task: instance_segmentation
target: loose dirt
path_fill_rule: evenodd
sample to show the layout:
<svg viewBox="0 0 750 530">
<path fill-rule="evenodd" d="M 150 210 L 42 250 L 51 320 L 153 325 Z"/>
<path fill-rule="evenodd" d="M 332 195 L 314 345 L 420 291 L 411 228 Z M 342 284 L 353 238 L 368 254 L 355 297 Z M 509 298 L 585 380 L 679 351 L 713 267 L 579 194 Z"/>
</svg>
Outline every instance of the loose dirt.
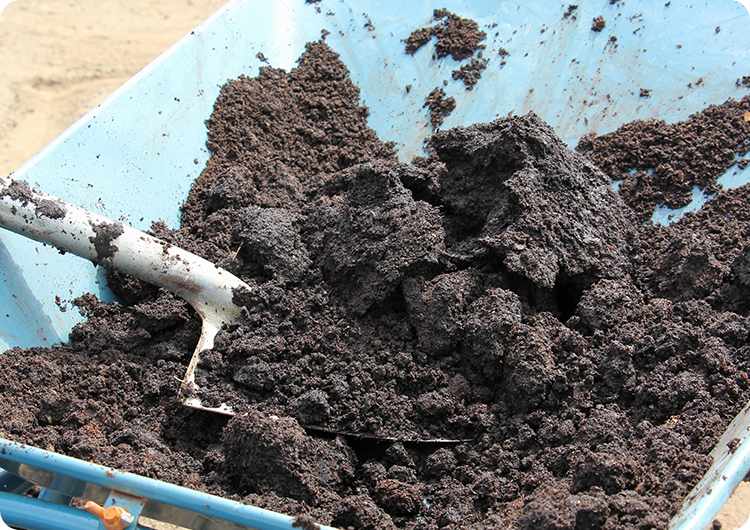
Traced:
<svg viewBox="0 0 750 530">
<path fill-rule="evenodd" d="M 622 126 L 614 132 L 596 138 L 583 137 L 577 148 L 614 180 L 622 180 L 619 192 L 625 201 L 637 214 L 640 220 L 645 221 L 651 217 L 655 206 L 663 204 L 672 209 L 683 207 L 690 202 L 693 189 L 697 185 L 705 194 L 715 194 L 720 190 L 715 180 L 737 162 L 737 158 L 746 154 L 750 148 L 750 124 L 744 115 L 750 110 L 750 99 L 745 98 L 740 101 L 731 100 L 721 105 L 712 105 L 683 122 L 669 124 L 661 120 L 635 121 Z"/>
<path fill-rule="evenodd" d="M 438 128 L 442 124 L 444 120 L 456 107 L 456 102 L 455 98 L 451 96 L 447 97 L 445 91 L 441 88 L 437 87 L 431 91 L 426 99 L 423 108 L 429 108 L 430 122 L 434 130 Z"/>
<path fill-rule="evenodd" d="M 441 58 L 449 55 L 455 60 L 460 61 L 473 56 L 476 51 L 485 47 L 480 44 L 486 37 L 486 33 L 480 30 L 478 25 L 475 21 L 461 17 L 444 9 L 435 9 L 433 13 L 433 19 L 440 22 L 433 26 L 416 30 L 410 34 L 406 41 L 406 50 L 407 54 L 413 54 L 434 36 L 437 40 L 436 45 L 436 57 Z"/>
<path fill-rule="evenodd" d="M 222 265 L 254 287 L 241 317 L 224 328 L 201 366 L 205 401 L 230 401 L 241 412 L 232 419 L 180 407 L 177 388 L 200 332 L 200 319 L 182 299 L 114 273 L 109 281 L 124 303 L 103 303 L 88 295 L 77 302 L 89 318 L 72 332 L 70 343 L 47 349 L 11 350 L 0 356 L 0 436 L 302 517 L 298 522 L 371 529 L 496 528 L 663 528 L 709 465 L 708 453 L 748 397 L 748 254 L 743 245 L 749 226 L 747 187 L 723 193 L 672 227 L 645 226 L 611 187 L 609 177 L 581 154 L 570 151 L 534 113 L 435 133 L 429 144 L 429 156 L 403 165 L 366 125 L 366 112 L 344 66 L 324 42 L 312 43 L 291 72 L 265 67 L 257 78 L 241 78 L 225 85 L 208 124 L 211 159 L 190 193 L 178 232 L 155 224 L 153 233 Z M 595 152 L 608 153 L 604 140 L 591 139 Z"/>
</svg>

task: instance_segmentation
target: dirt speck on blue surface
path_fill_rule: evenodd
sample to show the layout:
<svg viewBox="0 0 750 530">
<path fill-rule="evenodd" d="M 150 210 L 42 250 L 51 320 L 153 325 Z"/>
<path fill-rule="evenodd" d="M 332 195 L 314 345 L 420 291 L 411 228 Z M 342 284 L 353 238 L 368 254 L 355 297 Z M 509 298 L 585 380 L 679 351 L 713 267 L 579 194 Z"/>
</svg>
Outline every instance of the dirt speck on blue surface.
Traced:
<svg viewBox="0 0 750 530">
<path fill-rule="evenodd" d="M 11 349 L 0 356 L 0 436 L 296 516 L 303 525 L 322 524 L 361 529 L 600 528 L 614 529 L 663 528 L 709 465 L 708 453 L 747 398 L 750 262 L 746 245 L 750 230 L 748 187 L 720 193 L 700 211 L 667 228 L 641 224 L 627 197 L 615 194 L 607 178 L 625 152 L 612 137 L 587 139 L 586 157 L 567 149 L 549 126 L 533 113 L 435 133 L 427 156 L 404 165 L 370 128 L 343 63 L 324 43 L 313 43 L 291 72 L 264 67 L 257 78 L 239 78 L 224 86 L 208 122 L 211 159 L 190 192 L 179 231 L 154 224 L 154 234 L 225 267 L 254 288 L 241 296 L 243 315 L 223 328 L 201 365 L 201 386 L 238 409 L 234 419 L 188 409 L 178 403 L 179 383 L 200 334 L 200 318 L 181 298 L 114 274 L 110 281 L 123 303 L 104 303 L 89 295 L 76 302 L 89 319 L 75 328 L 68 343 L 49 348 Z M 696 171 L 697 158 L 669 159 L 685 172 Z"/>
<path fill-rule="evenodd" d="M 593 19 L 591 29 L 595 32 L 601 32 L 604 28 L 606 24 L 605 18 L 602 16 L 598 16 Z"/>
<path fill-rule="evenodd" d="M 563 15 L 565 19 L 575 20 L 577 18 L 576 14 L 575 14 L 579 6 L 578 5 L 570 4 L 567 9 Z"/>
<path fill-rule="evenodd" d="M 472 90 L 481 77 L 483 70 L 487 68 L 488 59 L 476 59 L 472 58 L 470 63 L 462 65 L 459 69 L 452 72 L 452 78 L 462 80 L 468 90 Z"/>
</svg>

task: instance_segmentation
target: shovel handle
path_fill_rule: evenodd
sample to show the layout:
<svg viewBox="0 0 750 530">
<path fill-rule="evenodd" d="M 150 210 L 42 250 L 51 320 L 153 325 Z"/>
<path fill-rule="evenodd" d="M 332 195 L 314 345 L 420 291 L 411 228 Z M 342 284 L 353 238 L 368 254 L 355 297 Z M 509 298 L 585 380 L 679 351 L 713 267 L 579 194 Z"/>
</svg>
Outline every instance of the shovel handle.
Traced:
<svg viewBox="0 0 750 530">
<path fill-rule="evenodd" d="M 111 268 L 171 291 L 185 299 L 205 318 L 217 316 L 226 321 L 237 316 L 240 310 L 233 301 L 234 290 L 250 289 L 246 284 L 231 274 L 202 258 L 118 221 L 112 220 L 32 188 L 26 182 L 0 177 L 0 227 L 81 257 L 106 268 Z"/>
<path fill-rule="evenodd" d="M 26 182 L 0 177 L 0 227 L 81 257 L 108 268 L 114 269 L 171 291 L 188 301 L 201 316 L 203 323 L 201 337 L 183 383 L 183 396 L 189 393 L 201 351 L 212 348 L 214 336 L 223 324 L 239 316 L 241 308 L 233 301 L 236 292 L 250 292 L 250 287 L 233 275 L 202 258 L 118 221 L 112 220 L 30 187 Z M 187 402 L 184 396 L 183 403 L 201 408 L 200 403 Z"/>
</svg>

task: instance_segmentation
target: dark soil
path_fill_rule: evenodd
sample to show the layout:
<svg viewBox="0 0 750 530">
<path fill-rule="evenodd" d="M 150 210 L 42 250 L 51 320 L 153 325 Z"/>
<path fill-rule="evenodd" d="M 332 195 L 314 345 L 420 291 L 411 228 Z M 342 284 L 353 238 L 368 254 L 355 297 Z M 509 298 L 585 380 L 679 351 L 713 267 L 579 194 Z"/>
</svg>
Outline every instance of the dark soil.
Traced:
<svg viewBox="0 0 750 530">
<path fill-rule="evenodd" d="M 412 55 L 432 38 L 436 36 L 436 58 L 440 59 L 449 56 L 455 60 L 460 61 L 471 58 L 470 62 L 464 64 L 452 72 L 452 78 L 463 82 L 466 90 L 472 90 L 481 77 L 483 70 L 487 68 L 488 60 L 483 58 L 483 51 L 486 46 L 480 43 L 486 38 L 486 33 L 480 30 L 477 23 L 472 20 L 460 17 L 444 9 L 435 9 L 433 19 L 441 22 L 429 28 L 421 28 L 412 32 L 406 41 L 405 47 L 406 53 Z M 429 107 L 431 124 L 435 129 L 443 123 L 443 119 L 455 109 L 456 103 L 453 97 L 445 98 L 445 94 L 442 88 L 437 87 L 428 95 L 423 107 Z M 476 52 L 477 58 L 473 57 Z"/>
<path fill-rule="evenodd" d="M 456 108 L 456 101 L 454 97 L 445 97 L 446 93 L 442 88 L 436 87 L 427 97 L 423 106 L 429 108 L 430 115 L 430 119 L 433 129 L 438 128 L 443 122 L 445 117 L 446 117 Z"/>
<path fill-rule="evenodd" d="M 480 30 L 476 22 L 456 15 L 444 9 L 435 9 L 433 14 L 434 20 L 441 22 L 433 26 L 416 30 L 406 39 L 406 50 L 407 54 L 413 54 L 434 36 L 437 40 L 436 45 L 436 54 L 439 59 L 450 55 L 454 60 L 461 61 L 474 55 L 475 51 L 484 48 L 480 43 L 486 38 L 486 33 Z"/>
<path fill-rule="evenodd" d="M 567 10 L 563 15 L 564 19 L 567 19 L 574 20 L 577 18 L 576 14 L 575 14 L 578 8 L 578 5 L 570 4 L 567 9 Z"/>
<path fill-rule="evenodd" d="M 708 455 L 724 429 L 748 399 L 750 258 L 744 244 L 750 231 L 747 187 L 722 194 L 672 227 L 644 226 L 613 190 L 608 177 L 581 154 L 570 151 L 534 113 L 435 133 L 426 158 L 402 165 L 368 127 L 344 65 L 324 43 L 314 43 L 290 73 L 265 67 L 257 78 L 241 78 L 224 86 L 208 125 L 211 157 L 184 207 L 182 227 L 177 232 L 155 224 L 153 233 L 224 266 L 252 286 L 241 317 L 225 327 L 203 360 L 201 384 L 241 412 L 232 418 L 186 409 L 177 401 L 179 383 L 200 333 L 200 319 L 182 299 L 113 273 L 109 281 L 124 303 L 103 303 L 88 295 L 77 302 L 90 318 L 73 331 L 70 342 L 47 349 L 11 350 L 0 356 L 0 436 L 294 515 L 302 529 L 320 523 L 365 529 L 508 528 L 530 529 L 663 528 L 709 465 Z M 623 168 L 625 134 L 587 139 L 589 155 L 608 172 Z M 690 145 L 738 141 L 733 130 L 710 108 Z M 671 155 L 659 163 L 698 175 L 703 158 L 684 156 L 667 140 Z M 658 152 L 656 134 L 641 146 L 630 133 L 629 154 Z"/>
<path fill-rule="evenodd" d="M 507 62 L 507 57 L 511 56 L 509 51 L 502 47 L 498 49 L 498 54 L 501 57 L 500 64 L 501 69 Z"/>
<path fill-rule="evenodd" d="M 681 122 L 669 124 L 661 120 L 635 121 L 622 126 L 614 132 L 597 137 L 583 137 L 577 148 L 614 180 L 622 180 L 619 190 L 621 197 L 636 213 L 641 221 L 650 219 L 655 207 L 663 204 L 673 209 L 688 205 L 694 185 L 708 194 L 715 194 L 719 189 L 715 180 L 750 150 L 750 125 L 744 116 L 750 109 L 750 98 L 746 97 L 739 101 L 730 100 L 720 105 L 713 105 Z"/>
<path fill-rule="evenodd" d="M 476 59 L 472 58 L 470 63 L 462 65 L 459 69 L 452 72 L 452 78 L 462 80 L 468 90 L 472 90 L 481 77 L 483 70 L 487 68 L 488 60 L 486 59 Z"/>
</svg>

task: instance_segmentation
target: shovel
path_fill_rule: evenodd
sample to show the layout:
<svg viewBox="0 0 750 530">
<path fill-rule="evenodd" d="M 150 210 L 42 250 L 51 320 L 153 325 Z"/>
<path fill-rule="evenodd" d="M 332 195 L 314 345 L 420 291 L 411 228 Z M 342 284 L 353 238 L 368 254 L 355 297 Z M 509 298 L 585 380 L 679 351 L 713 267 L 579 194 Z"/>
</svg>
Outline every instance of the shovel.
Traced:
<svg viewBox="0 0 750 530">
<path fill-rule="evenodd" d="M 195 382 L 195 373 L 202 352 L 213 347 L 214 339 L 221 326 L 240 315 L 240 307 L 234 302 L 235 294 L 251 291 L 250 287 L 232 274 L 193 254 L 117 221 L 96 214 L 30 187 L 26 182 L 0 177 L 0 227 L 91 261 L 95 264 L 114 269 L 173 292 L 191 304 L 202 318 L 201 335 L 181 384 L 179 395 L 181 403 L 192 408 L 232 416 L 237 412 L 225 403 L 217 407 L 204 406 L 198 394 L 199 388 Z M 312 431 L 389 442 L 397 441 L 419 443 L 456 444 L 466 442 L 470 439 L 409 439 L 380 437 L 333 431 L 319 426 L 304 426 Z"/>
<path fill-rule="evenodd" d="M 26 182 L 0 177 L 0 227 L 91 261 L 95 264 L 114 269 L 173 292 L 190 303 L 202 319 L 202 332 L 180 387 L 180 402 L 189 407 L 233 416 L 234 411 L 224 403 L 217 407 L 203 406 L 197 392 L 195 373 L 202 352 L 213 347 L 214 339 L 221 326 L 240 315 L 240 308 L 234 301 L 235 293 L 250 291 L 250 287 L 233 275 L 204 259 L 124 224 L 96 214 L 30 187 Z"/>
</svg>

